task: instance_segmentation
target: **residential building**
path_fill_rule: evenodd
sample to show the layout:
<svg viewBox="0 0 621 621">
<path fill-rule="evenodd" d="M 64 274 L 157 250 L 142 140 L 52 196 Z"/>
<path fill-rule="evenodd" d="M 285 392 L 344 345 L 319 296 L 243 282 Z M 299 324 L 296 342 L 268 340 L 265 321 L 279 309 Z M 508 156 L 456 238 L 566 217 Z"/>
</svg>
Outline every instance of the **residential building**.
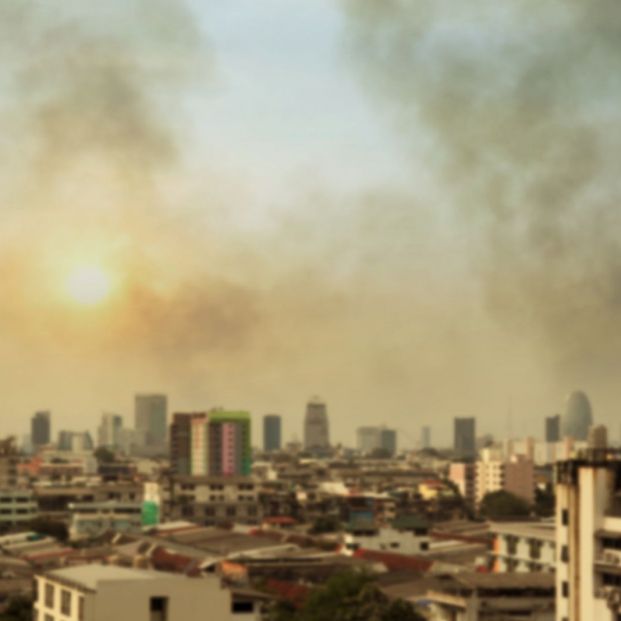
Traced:
<svg viewBox="0 0 621 621">
<path fill-rule="evenodd" d="M 549 573 L 496 574 L 474 573 L 458 573 L 439 577 L 430 589 L 420 597 L 430 612 L 430 619 L 445 621 L 499 621 L 507 619 L 519 619 L 525 621 L 554 621 L 554 576 Z M 594 617 L 587 621 L 601 621 Z"/>
<path fill-rule="evenodd" d="M 54 570 L 36 576 L 37 596 L 34 607 L 36 618 L 42 621 L 111 621 L 204 621 L 208 618 L 220 621 L 232 621 L 237 618 L 256 619 L 252 616 L 236 616 L 232 594 L 221 587 L 220 579 L 215 576 L 192 578 L 183 575 L 106 565 L 85 565 Z"/>
<path fill-rule="evenodd" d="M 167 399 L 166 395 L 158 394 L 139 394 L 135 396 L 135 429 L 143 434 L 144 441 L 144 445 L 137 448 L 141 453 L 148 454 L 152 454 L 165 453 L 167 444 Z"/>
<path fill-rule="evenodd" d="M 192 422 L 197 419 L 205 421 L 207 418 L 207 413 L 174 413 L 173 420 L 170 429 L 170 451 L 171 469 L 175 474 L 186 476 L 192 474 Z"/>
<path fill-rule="evenodd" d="M 475 489 L 476 471 L 475 464 L 471 462 L 452 462 L 449 468 L 449 480 L 455 484 L 460 494 L 468 505 L 474 506 L 476 498 Z"/>
<path fill-rule="evenodd" d="M 7 488 L 11 488 L 16 486 L 18 482 L 18 471 L 19 455 L 13 436 L 0 441 L 0 489 Z"/>
<path fill-rule="evenodd" d="M 476 422 L 475 418 L 454 418 L 454 451 L 456 456 L 460 459 L 473 459 L 476 455 Z"/>
<path fill-rule="evenodd" d="M 281 450 L 282 442 L 282 420 L 281 416 L 274 414 L 264 415 L 263 422 L 263 448 L 265 452 L 273 452 Z"/>
<path fill-rule="evenodd" d="M 71 518 L 69 530 L 70 536 L 73 540 L 96 537 L 110 531 L 121 532 L 139 532 L 142 525 L 142 502 L 122 502 L 114 500 L 107 500 L 100 502 L 84 502 L 70 503 L 68 507 L 71 514 Z"/>
<path fill-rule="evenodd" d="M 251 421 L 249 412 L 216 410 L 211 410 L 208 415 L 208 445 L 207 452 L 208 474 L 212 476 L 249 476 L 251 472 L 252 461 L 251 448 Z"/>
<path fill-rule="evenodd" d="M 315 396 L 307 405 L 304 423 L 304 448 L 308 451 L 326 450 L 330 448 L 329 427 L 326 404 Z"/>
<path fill-rule="evenodd" d="M 27 523 L 38 516 L 38 506 L 32 490 L 28 489 L 0 489 L 0 527 L 11 526 L 17 526 L 23 523 Z"/>
<path fill-rule="evenodd" d="M 561 439 L 561 416 L 558 414 L 550 417 L 545 418 L 545 441 L 548 443 L 558 443 Z"/>
<path fill-rule="evenodd" d="M 481 451 L 482 459 L 476 462 L 475 469 L 475 494 L 476 504 L 480 503 L 487 494 L 499 491 L 505 491 L 521 498 L 531 505 L 534 501 L 535 483 L 533 462 L 523 455 L 512 455 L 507 461 L 488 449 Z"/>
<path fill-rule="evenodd" d="M 609 450 L 586 450 L 580 457 L 557 463 L 556 468 L 556 525 L 558 561 L 556 571 L 556 621 L 617 621 L 621 615 L 621 452 Z"/>
<path fill-rule="evenodd" d="M 111 413 L 103 413 L 101 419 L 100 425 L 98 429 L 98 446 L 116 450 L 122 448 L 122 440 L 123 420 L 122 416 Z"/>
<path fill-rule="evenodd" d="M 208 525 L 212 525 L 230 522 L 258 524 L 262 516 L 260 509 L 258 487 L 254 480 L 248 477 L 228 476 L 221 476 L 191 477 L 173 477 L 164 500 L 166 517 L 170 519 L 185 519 Z"/>
<path fill-rule="evenodd" d="M 51 413 L 48 411 L 39 411 L 35 413 L 31 419 L 31 438 L 32 450 L 35 452 L 42 446 L 50 444 L 51 438 Z"/>
<path fill-rule="evenodd" d="M 343 539 L 343 554 L 352 555 L 358 550 L 383 551 L 407 555 L 415 555 L 426 553 L 429 549 L 430 542 L 429 531 L 429 524 L 424 520 L 416 516 L 405 516 L 394 519 L 390 526 L 379 526 L 375 520 L 359 520 L 348 523 Z"/>
<path fill-rule="evenodd" d="M 554 521 L 546 521 L 544 522 L 520 522 L 494 523 L 490 525 L 489 531 L 493 538 L 492 548 L 488 553 L 490 569 L 496 573 L 517 572 L 554 572 L 556 565 L 556 534 Z"/>
</svg>

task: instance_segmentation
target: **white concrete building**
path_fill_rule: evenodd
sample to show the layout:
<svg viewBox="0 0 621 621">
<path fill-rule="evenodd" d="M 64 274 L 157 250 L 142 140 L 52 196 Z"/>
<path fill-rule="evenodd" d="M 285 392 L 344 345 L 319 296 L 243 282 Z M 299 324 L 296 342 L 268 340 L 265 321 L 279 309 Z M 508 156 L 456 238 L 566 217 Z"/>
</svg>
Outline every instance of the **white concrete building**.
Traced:
<svg viewBox="0 0 621 621">
<path fill-rule="evenodd" d="M 253 610 L 242 614 L 236 613 L 230 592 L 222 588 L 218 577 L 190 578 L 182 575 L 124 568 L 115 566 L 87 565 L 56 570 L 36 576 L 37 596 L 35 603 L 35 620 L 40 621 L 229 621 L 246 619 L 254 621 L 257 617 Z"/>
<path fill-rule="evenodd" d="M 362 521 L 350 524 L 343 538 L 343 554 L 352 555 L 359 549 L 390 552 L 407 555 L 417 555 L 427 553 L 430 545 L 429 526 L 427 522 L 415 516 L 405 516 L 394 521 L 391 527 L 378 526 L 370 522 Z"/>
<path fill-rule="evenodd" d="M 557 484 L 556 489 L 556 524 L 558 560 L 556 574 L 556 621 L 618 621 L 621 617 L 621 453 L 607 450 L 592 450 L 584 453 L 580 458 L 558 463 L 556 467 Z"/>
<path fill-rule="evenodd" d="M 72 540 L 97 536 L 107 531 L 130 532 L 140 532 L 142 524 L 142 504 L 138 502 L 124 502 L 113 500 L 101 502 L 85 502 L 68 504 L 71 512 L 71 518 L 69 531 Z"/>
<path fill-rule="evenodd" d="M 556 536 L 554 520 L 545 522 L 526 522 L 494 523 L 490 524 L 489 532 L 493 537 L 492 549 L 488 553 L 489 565 L 494 573 L 553 572 L 555 568 L 556 556 Z"/>
<path fill-rule="evenodd" d="M 0 489 L 0 525 L 17 525 L 21 523 L 30 521 L 38 516 L 38 506 L 32 490 L 15 488 L 16 489 Z"/>
</svg>

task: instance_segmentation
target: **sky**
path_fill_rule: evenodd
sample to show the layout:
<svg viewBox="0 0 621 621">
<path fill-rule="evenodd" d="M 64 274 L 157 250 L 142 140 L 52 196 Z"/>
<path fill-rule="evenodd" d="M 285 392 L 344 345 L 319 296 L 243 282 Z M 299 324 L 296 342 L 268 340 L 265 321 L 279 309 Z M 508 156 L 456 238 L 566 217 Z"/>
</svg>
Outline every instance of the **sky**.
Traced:
<svg viewBox="0 0 621 621">
<path fill-rule="evenodd" d="M 480 433 L 542 436 L 543 417 L 562 410 L 567 393 L 579 387 L 590 395 L 597 421 L 616 426 L 621 256 L 616 215 L 618 140 L 608 128 L 618 119 L 619 20 L 614 2 L 553 2 L 533 10 L 528 0 L 478 0 L 456 10 L 449 1 L 245 0 L 113 0 L 100 8 L 69 1 L 7 0 L 0 8 L 2 138 L 0 264 L 4 293 L 0 313 L 0 408 L 4 433 L 24 434 L 35 409 L 51 409 L 54 429 L 94 429 L 102 412 L 119 412 L 132 424 L 135 392 L 165 392 L 172 412 L 225 407 L 284 416 L 284 438 L 301 437 L 305 402 L 315 394 L 327 401 L 334 442 L 353 444 L 358 425 L 386 424 L 399 429 L 403 446 L 416 445 L 423 425 L 430 425 L 437 444 L 450 444 L 454 416 L 477 416 Z"/>
</svg>

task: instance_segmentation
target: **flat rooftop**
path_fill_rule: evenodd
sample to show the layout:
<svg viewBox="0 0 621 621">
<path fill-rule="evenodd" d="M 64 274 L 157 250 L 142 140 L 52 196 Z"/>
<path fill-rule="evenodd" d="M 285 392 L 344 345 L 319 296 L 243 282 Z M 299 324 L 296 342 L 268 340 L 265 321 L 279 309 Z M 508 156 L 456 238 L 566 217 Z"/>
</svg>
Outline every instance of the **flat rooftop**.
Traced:
<svg viewBox="0 0 621 621">
<path fill-rule="evenodd" d="M 185 580 L 185 576 L 154 571 L 134 569 L 108 565 L 91 564 L 55 570 L 45 573 L 46 577 L 72 586 L 81 587 L 88 590 L 95 591 L 100 583 L 112 581 L 124 581 L 179 580 Z"/>
</svg>

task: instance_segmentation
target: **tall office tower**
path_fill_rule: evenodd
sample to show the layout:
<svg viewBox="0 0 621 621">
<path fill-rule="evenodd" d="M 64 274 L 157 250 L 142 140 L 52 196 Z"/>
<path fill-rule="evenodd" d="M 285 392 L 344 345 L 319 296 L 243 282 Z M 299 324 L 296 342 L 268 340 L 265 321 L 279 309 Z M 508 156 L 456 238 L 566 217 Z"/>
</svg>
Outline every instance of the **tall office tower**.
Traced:
<svg viewBox="0 0 621 621">
<path fill-rule="evenodd" d="M 121 449 L 122 441 L 123 418 L 119 415 L 111 413 L 103 413 L 102 415 L 100 424 L 98 428 L 98 446 L 105 447 L 112 449 Z"/>
<path fill-rule="evenodd" d="M 621 452 L 608 450 L 585 451 L 579 458 L 556 462 L 556 549 L 557 553 L 556 576 L 556 620 L 561 621 L 615 621 L 621 617 L 621 584 L 619 579 L 621 560 L 621 502 L 619 494 L 621 487 Z"/>
<path fill-rule="evenodd" d="M 270 414 L 263 417 L 263 447 L 265 452 L 281 451 L 281 437 L 282 419 L 280 415 Z"/>
<path fill-rule="evenodd" d="M 592 409 L 587 395 L 581 391 L 575 391 L 567 398 L 566 411 L 562 421 L 562 431 L 563 437 L 569 437 L 579 441 L 586 441 L 589 429 L 593 423 Z"/>
<path fill-rule="evenodd" d="M 381 431 L 380 427 L 367 426 L 357 428 L 357 447 L 360 452 L 369 454 L 381 447 L 381 439 L 380 435 Z"/>
<path fill-rule="evenodd" d="M 427 449 L 431 448 L 431 428 L 428 426 L 423 426 L 421 433 L 421 449 Z"/>
<path fill-rule="evenodd" d="M 208 413 L 208 430 L 207 435 L 208 441 L 207 452 L 208 474 L 214 476 L 230 476 L 237 475 L 246 476 L 250 475 L 252 462 L 251 447 L 251 422 L 249 412 L 235 412 L 219 410 L 213 410 Z"/>
<path fill-rule="evenodd" d="M 476 457 L 476 423 L 475 418 L 454 418 L 454 451 L 459 459 L 470 459 Z"/>
<path fill-rule="evenodd" d="M 547 443 L 555 443 L 560 442 L 561 438 L 561 416 L 558 414 L 553 416 L 545 418 L 545 439 Z"/>
<path fill-rule="evenodd" d="M 137 432 L 144 434 L 144 449 L 149 453 L 165 452 L 167 444 L 167 396 L 159 394 L 138 394 L 135 398 L 135 428 Z"/>
<path fill-rule="evenodd" d="M 59 431 L 57 447 L 59 451 L 82 452 L 92 451 L 94 447 L 91 435 L 89 431 L 81 432 L 63 430 Z"/>
<path fill-rule="evenodd" d="M 380 449 L 392 458 L 396 454 L 397 450 L 397 434 L 396 430 L 386 428 L 382 427 L 380 430 Z"/>
<path fill-rule="evenodd" d="M 49 444 L 51 439 L 51 413 L 48 411 L 40 411 L 35 413 L 31 420 L 31 442 L 33 450 L 35 451 L 42 446 Z"/>
<path fill-rule="evenodd" d="M 175 413 L 173 416 L 173 421 L 170 428 L 170 452 L 171 468 L 177 475 L 188 475 L 192 474 L 192 424 L 195 419 L 206 421 L 207 417 L 207 413 Z"/>
<path fill-rule="evenodd" d="M 319 450 L 330 448 L 329 433 L 329 425 L 326 405 L 315 396 L 307 405 L 304 426 L 304 446 L 306 450 Z"/>
</svg>

